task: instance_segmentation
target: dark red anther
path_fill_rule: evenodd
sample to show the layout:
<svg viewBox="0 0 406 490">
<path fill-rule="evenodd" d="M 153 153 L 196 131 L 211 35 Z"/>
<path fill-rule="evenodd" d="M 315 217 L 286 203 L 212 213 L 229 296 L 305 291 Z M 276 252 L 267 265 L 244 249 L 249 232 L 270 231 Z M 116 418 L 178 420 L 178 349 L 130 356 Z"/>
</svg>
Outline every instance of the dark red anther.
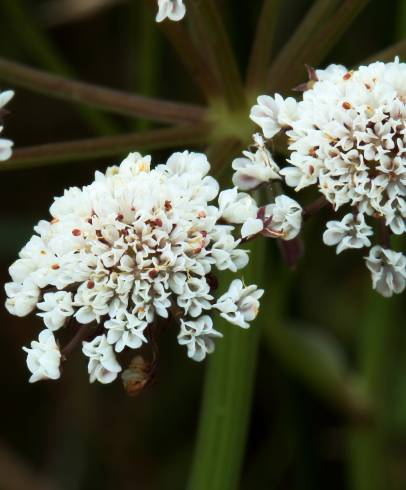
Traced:
<svg viewBox="0 0 406 490">
<path fill-rule="evenodd" d="M 72 235 L 77 237 L 78 236 L 82 235 L 81 234 L 81 230 L 79 229 L 73 229 L 72 231 Z"/>
<path fill-rule="evenodd" d="M 148 274 L 150 278 L 154 279 L 155 278 L 159 275 L 159 273 L 157 269 L 151 269 Z"/>
</svg>

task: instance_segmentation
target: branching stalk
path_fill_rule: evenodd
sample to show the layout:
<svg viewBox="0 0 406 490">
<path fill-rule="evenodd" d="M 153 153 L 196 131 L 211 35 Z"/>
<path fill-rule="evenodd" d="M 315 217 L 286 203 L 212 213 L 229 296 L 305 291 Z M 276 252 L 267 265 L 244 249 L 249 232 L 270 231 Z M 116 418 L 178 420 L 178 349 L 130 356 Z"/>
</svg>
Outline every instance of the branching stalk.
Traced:
<svg viewBox="0 0 406 490">
<path fill-rule="evenodd" d="M 301 55 L 307 44 L 310 38 L 320 26 L 322 23 L 326 23 L 328 17 L 339 3 L 339 0 L 317 0 L 312 6 L 303 20 L 271 66 L 269 74 L 269 86 L 271 90 L 279 89 L 282 87 L 293 88 L 285 83 L 285 80 L 291 70 L 297 65 L 299 65 L 299 69 L 303 69 L 302 59 Z"/>
<path fill-rule="evenodd" d="M 171 22 L 163 21 L 159 26 L 175 50 L 179 58 L 192 77 L 194 82 L 200 89 L 208 101 L 209 100 L 219 95 L 219 82 L 215 75 L 212 71 L 210 66 L 202 56 L 200 52 L 192 43 L 184 22 Z M 156 10 L 156 0 L 146 0 L 148 4 L 155 13 Z"/>
<path fill-rule="evenodd" d="M 203 120 L 206 113 L 204 108 L 197 106 L 129 94 L 127 93 L 95 85 L 72 80 L 51 74 L 0 58 L 0 78 L 16 85 L 47 95 L 70 101 L 93 106 L 112 112 L 129 116 L 138 117 L 166 123 L 189 123 Z"/>
<path fill-rule="evenodd" d="M 204 124 L 190 126 L 178 126 L 167 128 L 107 137 L 91 138 L 77 141 L 45 144 L 16 150 L 11 159 L 0 164 L 0 170 L 11 170 L 57 164 L 69 161 L 79 161 L 109 156 L 123 155 L 129 151 L 138 150 L 151 150 L 165 148 L 181 147 L 206 142 L 209 127 Z"/>
<path fill-rule="evenodd" d="M 196 28 L 205 34 L 206 43 L 206 50 L 209 51 L 208 57 L 213 60 L 223 91 L 223 95 L 230 109 L 237 109 L 245 105 L 245 96 L 242 81 L 234 54 L 221 17 L 219 11 L 219 7 L 215 4 L 214 0 L 203 0 L 199 2 L 191 2 L 190 7 L 190 21 Z"/>
<path fill-rule="evenodd" d="M 259 16 L 256 33 L 251 52 L 247 75 L 247 87 L 252 92 L 257 92 L 265 87 L 269 63 L 271 57 L 273 45 L 273 40 L 279 12 L 281 0 L 264 0 L 262 8 Z"/>
</svg>

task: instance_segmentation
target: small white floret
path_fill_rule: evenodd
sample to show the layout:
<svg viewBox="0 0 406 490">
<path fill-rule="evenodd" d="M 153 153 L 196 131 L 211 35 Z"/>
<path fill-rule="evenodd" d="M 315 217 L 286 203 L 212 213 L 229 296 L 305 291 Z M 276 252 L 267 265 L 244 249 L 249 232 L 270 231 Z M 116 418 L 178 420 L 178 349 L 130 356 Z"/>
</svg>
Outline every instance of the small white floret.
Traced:
<svg viewBox="0 0 406 490">
<path fill-rule="evenodd" d="M 56 342 L 53 334 L 48 328 L 39 333 L 38 341 L 31 341 L 31 348 L 23 347 L 23 349 L 27 354 L 27 364 L 28 368 L 32 374 L 29 380 L 30 383 L 45 379 L 58 379 L 60 376 L 60 368 L 61 354 Z"/>
<path fill-rule="evenodd" d="M 178 338 L 178 344 L 187 346 L 187 351 L 188 357 L 196 361 L 200 362 L 209 354 L 213 352 L 215 347 L 214 339 L 224 336 L 213 328 L 213 321 L 209 316 L 205 315 L 193 321 L 187 321 L 181 320 L 181 329 Z"/>
<path fill-rule="evenodd" d="M 107 341 L 106 335 L 96 336 L 91 342 L 83 342 L 82 352 L 88 357 L 89 357 L 88 370 L 90 377 L 90 382 L 98 381 L 103 384 L 109 383 L 115 380 L 118 374 L 121 370 L 121 367 L 117 361 L 112 346 Z"/>
<path fill-rule="evenodd" d="M 186 13 L 186 9 L 184 3 L 183 5 L 183 0 L 158 0 L 158 12 L 156 16 L 156 22 L 161 22 L 167 18 L 173 21 L 178 21 L 182 19 Z"/>
<path fill-rule="evenodd" d="M 263 296 L 264 290 L 260 289 L 255 285 L 244 287 L 242 281 L 237 279 L 232 282 L 228 291 L 223 295 L 222 295 L 214 306 L 216 308 L 221 312 L 221 316 L 231 323 L 241 327 L 242 328 L 249 328 L 249 323 L 255 319 L 258 313 L 259 307 L 259 299 Z"/>
<path fill-rule="evenodd" d="M 264 236 L 277 237 L 286 240 L 292 240 L 299 234 L 302 224 L 302 216 L 303 210 L 299 203 L 285 195 L 279 195 L 276 198 L 274 203 L 265 207 L 265 217 L 270 220 L 263 232 Z"/>
<path fill-rule="evenodd" d="M 343 250 L 351 248 L 357 249 L 365 247 L 369 247 L 371 243 L 368 237 L 373 234 L 372 228 L 366 224 L 364 215 L 359 213 L 356 217 L 353 213 L 349 213 L 340 221 L 329 221 L 327 224 L 327 229 L 323 235 L 323 240 L 326 245 L 333 246 L 337 245 L 336 253 L 340 254 Z"/>
<path fill-rule="evenodd" d="M 373 288 L 384 297 L 389 297 L 394 294 L 399 294 L 405 289 L 406 281 L 406 257 L 400 252 L 396 252 L 392 250 L 383 248 L 377 245 L 370 249 L 369 255 L 365 258 L 366 264 L 372 275 Z"/>
</svg>

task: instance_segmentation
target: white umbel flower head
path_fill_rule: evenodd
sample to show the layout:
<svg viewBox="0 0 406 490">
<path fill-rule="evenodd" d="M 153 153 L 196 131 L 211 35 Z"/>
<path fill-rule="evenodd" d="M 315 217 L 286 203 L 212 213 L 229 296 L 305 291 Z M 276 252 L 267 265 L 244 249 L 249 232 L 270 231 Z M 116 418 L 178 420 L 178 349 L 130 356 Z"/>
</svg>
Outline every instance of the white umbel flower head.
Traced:
<svg viewBox="0 0 406 490">
<path fill-rule="evenodd" d="M 255 285 L 244 287 L 242 281 L 237 279 L 232 282 L 228 291 L 223 295 L 219 299 L 215 306 L 221 313 L 221 316 L 231 323 L 232 323 L 242 328 L 249 328 L 249 323 L 256 318 L 259 308 L 259 300 L 262 296 L 265 290 L 259 289 Z"/>
<path fill-rule="evenodd" d="M 398 294 L 401 293 L 405 289 L 406 281 L 406 257 L 402 253 L 387 249 L 377 246 L 372 247 L 369 254 L 366 258 L 366 264 L 372 275 L 373 288 L 384 297 L 391 297 L 394 293 Z"/>
<path fill-rule="evenodd" d="M 193 330 L 195 344 L 188 346 L 189 357 L 197 359 L 212 351 L 211 340 L 218 335 L 209 333 L 207 316 L 215 305 L 216 269 L 236 271 L 248 265 L 248 252 L 240 247 L 240 224 L 257 215 L 257 206 L 250 196 L 238 192 L 236 188 L 221 192 L 218 207 L 215 202 L 219 189 L 218 181 L 207 175 L 211 167 L 204 154 L 186 152 L 173 154 L 165 164 L 150 168 L 150 157 L 144 157 L 137 153 L 130 154 L 120 165 L 109 168 L 104 175 L 97 171 L 95 181 L 81 189 L 71 187 L 51 205 L 51 220 L 41 221 L 35 228 L 36 233 L 22 249 L 19 258 L 10 268 L 11 282 L 6 285 L 7 309 L 14 315 L 23 316 L 36 309 L 46 326 L 54 332 L 63 328 L 73 329 L 84 343 L 83 352 L 90 358 L 89 371 L 91 380 L 107 383 L 117 378 L 121 353 L 147 346 L 154 350 L 161 322 L 182 319 L 185 329 Z"/>
<path fill-rule="evenodd" d="M 45 379 L 58 379 L 60 376 L 60 366 L 61 354 L 57 345 L 53 334 L 51 330 L 45 329 L 39 333 L 38 341 L 31 341 L 31 348 L 23 347 L 23 349 L 27 354 L 27 364 L 28 368 L 32 374 L 29 380 L 30 383 Z"/>
<path fill-rule="evenodd" d="M 177 21 L 181 20 L 184 16 L 186 12 L 186 8 L 184 4 L 183 5 L 183 0 L 158 0 L 158 12 L 156 16 L 156 22 L 161 22 L 167 18 L 173 21 Z"/>
<path fill-rule="evenodd" d="M 187 353 L 188 357 L 196 361 L 200 362 L 209 354 L 213 352 L 215 347 L 214 340 L 216 338 L 220 338 L 224 335 L 214 329 L 212 320 L 208 315 L 204 315 L 195 320 L 185 321 L 181 320 L 181 329 L 178 338 L 178 344 L 187 346 Z"/>
<path fill-rule="evenodd" d="M 355 216 L 351 213 L 349 213 L 340 221 L 329 221 L 327 224 L 327 229 L 323 235 L 323 240 L 326 245 L 333 246 L 337 245 L 336 253 L 338 254 L 346 249 L 353 248 L 357 249 L 365 247 L 369 247 L 371 243 L 368 237 L 373 234 L 372 228 L 366 224 L 365 219 L 363 214 L 359 214 Z"/>
<path fill-rule="evenodd" d="M 4 161 L 10 158 L 12 154 L 13 143 L 11 140 L 0 138 L 0 161 Z M 14 91 L 8 90 L 6 91 L 0 92 L 0 113 L 1 113 L 5 105 L 11 100 L 14 95 Z M 0 124 L 0 134 L 3 129 L 3 125 Z"/>
<path fill-rule="evenodd" d="M 270 139 L 282 131 L 286 137 L 278 139 L 278 146 L 286 142 L 287 165 L 279 171 L 283 183 L 298 192 L 307 187 L 313 187 L 321 196 L 304 208 L 303 217 L 307 218 L 327 204 L 331 214 L 345 207 L 345 217 L 329 221 L 322 240 L 328 245 L 337 245 L 337 254 L 348 248 L 358 249 L 373 246 L 373 220 L 378 221 L 381 235 L 381 242 L 386 248 L 373 248 L 367 264 L 388 264 L 379 272 L 373 272 L 374 287 L 384 295 L 400 292 L 403 288 L 402 275 L 397 264 L 400 256 L 388 250 L 391 234 L 404 235 L 406 227 L 406 65 L 395 58 L 394 62 L 387 63 L 377 62 L 351 71 L 340 65 L 332 65 L 323 70 L 308 69 L 310 81 L 296 88 L 304 93 L 299 101 L 277 95 L 273 96 L 261 95 L 251 110 L 251 119 L 260 126 L 268 149 L 272 146 Z M 298 208 L 297 213 L 290 216 L 296 220 L 292 225 L 290 237 L 294 239 L 300 226 L 301 215 Z M 287 230 L 275 228 L 273 224 L 265 225 L 263 234 Z M 285 214 L 285 206 L 274 206 L 273 214 L 280 210 L 281 221 Z M 254 223 L 251 219 L 249 227 L 254 228 Z"/>
<path fill-rule="evenodd" d="M 349 72 L 343 67 L 316 71 L 317 79 L 303 95 L 303 100 L 297 104 L 297 116 L 287 133 L 289 139 L 290 165 L 280 171 L 285 176 L 287 184 L 298 189 L 311 185 L 317 185 L 318 189 L 336 210 L 347 203 L 363 213 L 384 216 L 390 224 L 394 217 L 406 218 L 402 214 L 402 205 L 406 193 L 405 138 L 406 118 L 405 89 L 403 83 L 406 78 L 406 64 L 396 61 L 392 63 L 374 63 Z"/>
</svg>

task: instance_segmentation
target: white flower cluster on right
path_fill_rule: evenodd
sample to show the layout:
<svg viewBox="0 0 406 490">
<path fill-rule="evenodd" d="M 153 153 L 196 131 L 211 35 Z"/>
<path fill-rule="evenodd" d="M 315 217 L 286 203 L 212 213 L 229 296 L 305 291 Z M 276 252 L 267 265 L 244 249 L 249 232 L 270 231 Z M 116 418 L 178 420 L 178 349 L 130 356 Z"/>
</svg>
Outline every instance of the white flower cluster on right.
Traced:
<svg viewBox="0 0 406 490">
<path fill-rule="evenodd" d="M 208 175 L 210 164 L 204 154 L 186 152 L 173 154 L 165 164 L 150 168 L 151 157 L 132 152 L 119 166 L 110 167 L 105 174 L 97 172 L 95 181 L 81 189 L 74 187 L 55 199 L 50 209 L 51 219 L 38 222 L 33 235 L 9 269 L 12 281 L 5 285 L 7 297 L 6 307 L 12 315 L 25 316 L 36 310 L 45 328 L 26 350 L 28 367 L 32 374 L 30 381 L 59 378 L 61 361 L 65 360 L 74 346 L 82 346 L 82 351 L 87 358 L 90 382 L 111 383 L 122 370 L 121 362 L 128 362 L 127 352 L 149 345 L 154 350 L 161 328 L 169 321 L 181 323 L 177 343 L 186 347 L 189 358 L 199 361 L 214 350 L 214 340 L 223 335 L 214 329 L 210 314 L 217 311 L 230 322 L 245 329 L 257 314 L 262 291 L 254 285 L 246 286 L 239 280 L 233 281 L 228 291 L 216 300 L 217 279 L 216 271 L 230 270 L 234 273 L 248 265 L 248 252 L 241 247 L 240 226 L 249 219 L 255 219 L 259 211 L 253 198 L 235 188 L 219 192 L 219 183 Z M 60 349 L 56 337 L 62 329 L 74 331 L 70 342 Z M 123 379 L 130 377 L 127 369 Z"/>
<path fill-rule="evenodd" d="M 257 137 L 257 151 L 246 155 L 246 159 L 234 161 L 234 181 L 242 190 L 277 177 L 297 192 L 306 187 L 314 186 L 337 215 L 336 219 L 328 222 L 323 238 L 327 245 L 336 246 L 337 254 L 346 249 L 360 249 L 372 247 L 365 261 L 372 275 L 373 287 L 385 297 L 402 292 L 406 284 L 406 260 L 404 255 L 391 249 L 391 235 L 405 235 L 406 224 L 406 64 L 396 59 L 390 63 L 378 62 L 353 70 L 337 65 L 331 65 L 324 70 L 309 69 L 310 81 L 297 88 L 304 93 L 300 102 L 291 97 L 285 98 L 278 94 L 273 97 L 265 95 L 258 97 L 257 104 L 252 107 L 250 117 L 262 130 L 263 142 Z M 276 136 L 286 147 L 288 165 L 279 170 L 266 148 Z M 376 230 L 381 238 L 376 245 L 371 242 Z M 273 231 L 288 232 L 285 225 Z M 297 221 L 290 219 L 293 227 Z"/>
</svg>

